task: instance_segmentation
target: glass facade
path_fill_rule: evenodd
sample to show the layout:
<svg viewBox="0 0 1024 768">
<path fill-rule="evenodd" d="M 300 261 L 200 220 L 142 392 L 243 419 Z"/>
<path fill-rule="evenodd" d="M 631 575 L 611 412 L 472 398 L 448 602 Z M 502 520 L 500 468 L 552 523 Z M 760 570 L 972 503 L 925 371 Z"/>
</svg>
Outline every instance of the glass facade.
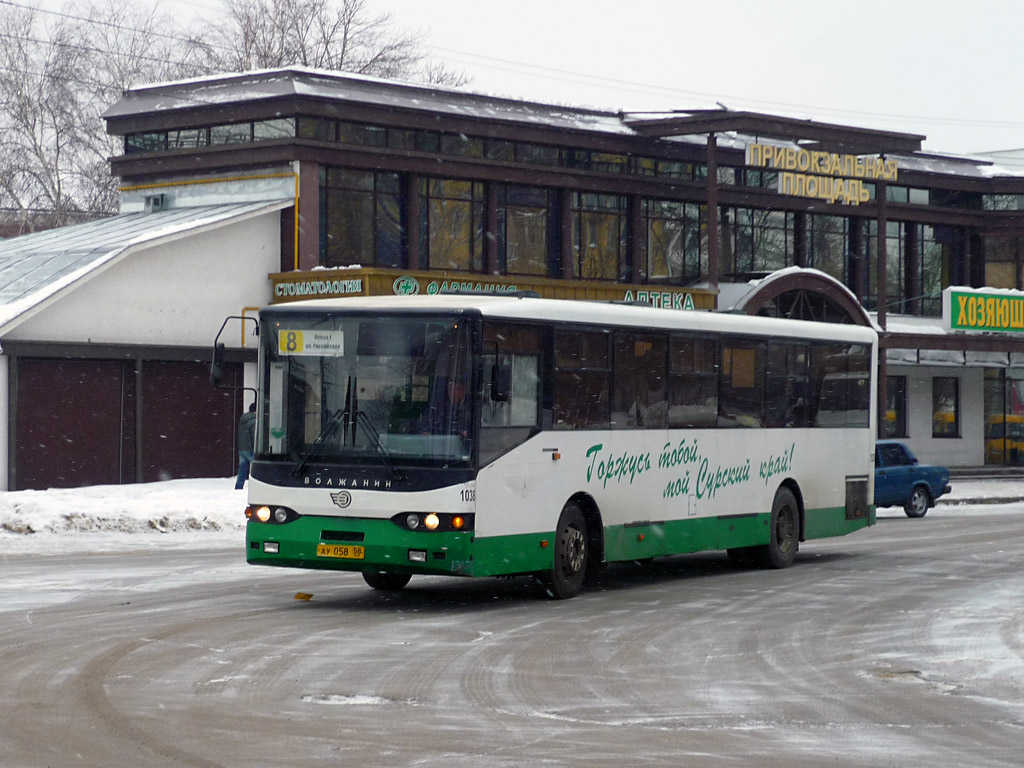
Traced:
<svg viewBox="0 0 1024 768">
<path fill-rule="evenodd" d="M 499 269 L 503 274 L 518 275 L 552 276 L 557 274 L 557 261 L 552 257 L 557 255 L 559 223 L 558 217 L 557 194 L 548 189 L 510 185 L 498 185 L 495 190 L 497 198 Z"/>
<path fill-rule="evenodd" d="M 484 210 L 483 184 L 450 179 L 424 179 L 421 183 L 420 193 L 422 199 L 420 223 L 421 242 L 426 244 L 429 269 L 480 272 L 483 268 Z"/>
<path fill-rule="evenodd" d="M 330 267 L 362 265 L 369 266 L 396 267 L 404 266 L 404 207 L 402 203 L 400 180 L 397 174 L 379 173 L 331 168 L 321 171 L 321 216 L 320 257 L 322 265 Z"/>
<path fill-rule="evenodd" d="M 629 270 L 626 260 L 629 234 L 625 195 L 574 194 L 573 199 L 573 240 L 574 256 L 572 264 L 572 277 L 613 281 L 628 280 Z"/>
</svg>

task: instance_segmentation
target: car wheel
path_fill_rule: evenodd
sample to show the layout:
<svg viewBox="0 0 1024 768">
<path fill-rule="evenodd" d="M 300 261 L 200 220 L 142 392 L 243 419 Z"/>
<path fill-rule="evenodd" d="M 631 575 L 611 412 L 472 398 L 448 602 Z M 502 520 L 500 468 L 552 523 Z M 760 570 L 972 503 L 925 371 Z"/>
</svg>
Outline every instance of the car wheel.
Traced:
<svg viewBox="0 0 1024 768">
<path fill-rule="evenodd" d="M 585 519 L 578 505 L 570 501 L 564 507 L 556 526 L 552 569 L 541 578 L 549 596 L 559 599 L 570 598 L 579 593 L 587 573 L 589 552 L 587 531 Z"/>
<path fill-rule="evenodd" d="M 924 516 L 931 505 L 931 501 L 928 491 L 922 486 L 916 486 L 913 490 L 910 498 L 904 506 L 905 512 L 908 517 L 915 518 L 920 518 Z"/>
<path fill-rule="evenodd" d="M 799 509 L 794 495 L 788 488 L 780 487 L 775 496 L 770 519 L 770 534 L 769 543 L 756 548 L 756 556 L 760 567 L 778 569 L 788 567 L 793 563 L 799 546 Z"/>
<path fill-rule="evenodd" d="M 411 574 L 404 574 L 385 571 L 367 570 L 362 572 L 364 580 L 369 586 L 376 590 L 389 591 L 398 591 L 402 589 L 407 585 L 411 578 Z"/>
</svg>

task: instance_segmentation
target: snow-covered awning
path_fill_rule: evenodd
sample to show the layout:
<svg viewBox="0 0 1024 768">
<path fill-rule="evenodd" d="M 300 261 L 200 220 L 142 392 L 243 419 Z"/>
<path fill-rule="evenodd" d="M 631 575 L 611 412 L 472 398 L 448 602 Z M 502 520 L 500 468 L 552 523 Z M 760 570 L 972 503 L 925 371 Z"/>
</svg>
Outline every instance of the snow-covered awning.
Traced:
<svg viewBox="0 0 1024 768">
<path fill-rule="evenodd" d="M 942 317 L 928 317 L 894 314 L 888 313 L 886 321 L 885 337 L 882 345 L 885 349 L 886 361 L 891 364 L 906 364 L 935 366 L 1004 367 L 1017 367 L 1024 364 L 1024 340 L 1013 334 L 990 332 L 972 332 L 954 331 L 944 327 Z M 877 313 L 869 313 L 873 320 L 877 321 Z"/>
</svg>

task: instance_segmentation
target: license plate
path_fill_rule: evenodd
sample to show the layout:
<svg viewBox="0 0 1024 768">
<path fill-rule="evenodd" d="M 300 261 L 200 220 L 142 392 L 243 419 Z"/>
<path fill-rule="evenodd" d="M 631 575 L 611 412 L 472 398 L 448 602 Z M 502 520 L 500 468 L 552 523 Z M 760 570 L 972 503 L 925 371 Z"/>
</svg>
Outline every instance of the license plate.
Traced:
<svg viewBox="0 0 1024 768">
<path fill-rule="evenodd" d="M 317 556 L 322 557 L 346 559 L 364 559 L 365 554 L 365 550 L 363 546 L 348 545 L 336 545 L 319 543 L 317 546 Z"/>
</svg>

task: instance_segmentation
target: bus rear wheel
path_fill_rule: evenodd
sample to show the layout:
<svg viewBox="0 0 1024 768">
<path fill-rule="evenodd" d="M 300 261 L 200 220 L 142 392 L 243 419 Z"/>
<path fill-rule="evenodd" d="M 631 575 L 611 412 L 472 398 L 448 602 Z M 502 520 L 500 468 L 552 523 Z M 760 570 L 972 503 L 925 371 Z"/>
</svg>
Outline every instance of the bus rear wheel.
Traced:
<svg viewBox="0 0 1024 768">
<path fill-rule="evenodd" d="M 771 514 L 769 543 L 757 548 L 757 558 L 760 566 L 764 568 L 780 569 L 790 566 L 794 561 L 799 545 L 799 508 L 794 495 L 787 487 L 780 487 L 775 496 Z"/>
<path fill-rule="evenodd" d="M 552 569 L 541 578 L 547 592 L 552 597 L 558 599 L 572 598 L 581 591 L 586 576 L 589 556 L 588 535 L 586 524 L 582 511 L 575 502 L 568 502 L 563 509 L 556 526 Z"/>
<path fill-rule="evenodd" d="M 376 590 L 389 591 L 398 591 L 404 588 L 411 579 L 412 575 L 385 571 L 367 570 L 362 572 L 364 580 L 369 586 Z"/>
</svg>

